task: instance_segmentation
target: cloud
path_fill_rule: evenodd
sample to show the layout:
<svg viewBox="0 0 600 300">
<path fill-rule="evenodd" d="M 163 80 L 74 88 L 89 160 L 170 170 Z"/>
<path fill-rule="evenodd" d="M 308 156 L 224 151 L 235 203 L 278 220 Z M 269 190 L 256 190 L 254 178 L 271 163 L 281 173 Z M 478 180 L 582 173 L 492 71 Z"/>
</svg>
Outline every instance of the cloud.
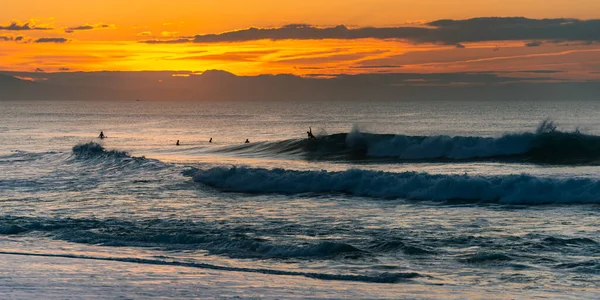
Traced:
<svg viewBox="0 0 600 300">
<path fill-rule="evenodd" d="M 0 35 L 0 42 L 12 41 L 17 42 L 28 42 L 31 40 L 25 40 L 25 37 L 23 36 L 5 35 Z"/>
<path fill-rule="evenodd" d="M 102 29 L 115 28 L 115 24 L 107 24 L 97 23 L 99 24 L 94 24 L 92 25 L 88 24 L 72 27 L 68 27 L 64 28 L 64 32 L 68 33 L 72 33 L 76 31 L 84 31 L 89 30 Z"/>
<path fill-rule="evenodd" d="M 64 43 L 68 42 L 68 39 L 64 38 L 40 38 L 33 41 L 36 43 Z"/>
<path fill-rule="evenodd" d="M 161 31 L 161 35 L 165 37 L 170 37 L 175 36 L 179 33 L 175 31 L 169 32 L 171 31 L 163 31 L 162 33 Z"/>
<path fill-rule="evenodd" d="M 401 65 L 363 65 L 359 66 L 352 66 L 349 68 L 358 69 L 384 69 L 399 68 L 404 67 Z"/>
<path fill-rule="evenodd" d="M 141 42 L 149 44 L 173 44 L 190 43 L 191 41 L 190 39 L 186 38 L 179 38 L 181 39 L 169 40 L 151 40 L 141 41 Z"/>
<path fill-rule="evenodd" d="M 280 63 L 293 64 L 316 64 L 338 62 L 350 61 L 359 60 L 371 55 L 376 55 L 388 52 L 388 50 L 373 50 L 375 51 L 353 52 L 351 53 L 335 54 L 323 56 L 307 57 L 302 57 L 287 59 L 280 59 L 275 61 Z"/>
<path fill-rule="evenodd" d="M 542 42 L 538 41 L 531 41 L 533 42 L 529 42 L 524 45 L 526 47 L 538 47 L 542 45 Z"/>
<path fill-rule="evenodd" d="M 312 66 L 300 67 L 296 67 L 295 65 L 294 69 L 307 70 L 323 70 L 328 68 L 326 67 L 316 67 Z"/>
<path fill-rule="evenodd" d="M 228 52 L 217 54 L 198 55 L 192 56 L 187 56 L 178 58 L 175 60 L 208 60 L 225 61 L 242 62 L 246 62 L 255 61 L 266 55 L 272 54 L 278 52 L 277 50 L 265 50 L 263 51 L 246 51 L 232 52 Z"/>
<path fill-rule="evenodd" d="M 561 70 L 520 70 L 522 71 L 517 71 L 517 73 L 532 73 L 545 74 L 549 74 L 562 73 L 565 71 Z"/>
<path fill-rule="evenodd" d="M 187 42 L 202 43 L 233 42 L 241 42 L 257 40 L 285 40 L 292 39 L 303 40 L 342 39 L 347 40 L 368 38 L 381 39 L 402 39 L 417 43 L 438 43 L 452 45 L 468 42 L 512 40 L 529 40 L 600 41 L 600 19 L 590 20 L 567 19 L 563 18 L 553 19 L 532 19 L 520 17 L 501 18 L 497 17 L 486 17 L 463 20 L 440 20 L 428 23 L 424 26 L 416 27 L 407 26 L 399 27 L 375 27 L 349 28 L 343 25 L 332 27 L 321 27 L 305 24 L 292 24 L 276 28 L 251 28 L 215 34 L 196 35 L 188 39 L 144 41 L 148 43 L 183 43 Z"/>
<path fill-rule="evenodd" d="M 77 30 L 90 30 L 94 29 L 94 26 L 88 25 L 82 25 L 84 26 L 70 27 L 66 29 L 74 31 Z"/>
<path fill-rule="evenodd" d="M 34 24 L 36 23 L 30 22 L 32 21 L 28 22 L 21 23 L 14 21 L 7 25 L 0 25 L 0 30 L 17 31 L 39 30 L 51 30 L 54 28 L 45 27 L 43 26 L 39 27 Z"/>
<path fill-rule="evenodd" d="M 143 31 L 145 32 L 141 32 L 136 35 L 138 36 L 152 36 L 152 32 L 148 31 Z"/>
<path fill-rule="evenodd" d="M 65 67 L 61 67 L 60 69 L 59 67 L 59 71 L 69 71 L 70 69 Z"/>
</svg>

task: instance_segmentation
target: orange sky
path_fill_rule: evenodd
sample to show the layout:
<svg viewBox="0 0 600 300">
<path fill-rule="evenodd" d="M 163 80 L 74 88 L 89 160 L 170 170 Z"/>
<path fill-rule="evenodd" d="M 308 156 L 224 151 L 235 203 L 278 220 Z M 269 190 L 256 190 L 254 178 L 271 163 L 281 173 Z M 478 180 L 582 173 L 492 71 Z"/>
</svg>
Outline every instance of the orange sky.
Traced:
<svg viewBox="0 0 600 300">
<path fill-rule="evenodd" d="M 336 1 L 308 0 L 301 1 L 243 0 L 225 1 L 92 0 L 88 1 L 63 0 L 51 1 L 34 0 L 25 2 L 14 2 L 0 10 L 0 26 L 8 26 L 12 21 L 22 25 L 27 22 L 32 26 L 54 28 L 50 30 L 0 30 L 0 70 L 32 71 L 38 68 L 48 71 L 71 70 L 178 70 L 201 71 L 209 69 L 223 69 L 238 74 L 280 73 L 313 74 L 372 72 L 432 72 L 550 70 L 560 70 L 562 74 L 552 75 L 567 80 L 597 80 L 600 67 L 600 43 L 543 43 L 538 47 L 524 47 L 528 40 L 486 41 L 461 43 L 465 48 L 437 43 L 418 43 L 399 39 L 309 40 L 257 40 L 238 42 L 164 44 L 144 44 L 142 40 L 164 40 L 203 34 L 218 33 L 251 27 L 268 28 L 300 23 L 329 27 L 344 24 L 351 28 L 366 27 L 394 27 L 443 19 L 462 19 L 493 16 L 525 16 L 529 18 L 559 18 L 600 19 L 600 0 L 486 0 L 466 0 L 460 1 L 438 0 L 423 1 L 411 0 Z M 66 38 L 66 43 L 34 43 L 39 38 Z M 68 27 L 90 26 L 95 28 L 67 33 Z"/>
</svg>

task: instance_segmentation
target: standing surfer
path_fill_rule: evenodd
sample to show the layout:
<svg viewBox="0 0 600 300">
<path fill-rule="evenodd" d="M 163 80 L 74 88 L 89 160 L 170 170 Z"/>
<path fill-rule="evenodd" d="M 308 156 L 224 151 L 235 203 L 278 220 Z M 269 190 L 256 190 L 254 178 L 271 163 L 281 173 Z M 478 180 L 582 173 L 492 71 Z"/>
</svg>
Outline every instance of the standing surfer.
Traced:
<svg viewBox="0 0 600 300">
<path fill-rule="evenodd" d="M 310 128 L 309 126 L 309 131 L 307 131 L 308 139 L 314 139 L 315 137 L 312 132 L 311 126 Z"/>
</svg>

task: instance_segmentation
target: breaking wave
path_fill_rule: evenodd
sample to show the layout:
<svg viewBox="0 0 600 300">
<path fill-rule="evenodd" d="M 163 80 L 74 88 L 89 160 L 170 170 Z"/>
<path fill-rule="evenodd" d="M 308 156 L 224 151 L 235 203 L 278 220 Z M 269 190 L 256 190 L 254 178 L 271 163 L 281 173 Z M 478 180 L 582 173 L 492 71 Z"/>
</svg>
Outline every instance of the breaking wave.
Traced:
<svg viewBox="0 0 600 300">
<path fill-rule="evenodd" d="M 95 142 L 89 142 L 87 143 L 79 144 L 75 145 L 72 149 L 73 154 L 77 157 L 84 158 L 110 157 L 111 158 L 132 158 L 126 151 L 112 150 L 107 150 L 101 145 Z"/>
<path fill-rule="evenodd" d="M 126 151 L 116 150 L 108 150 L 98 143 L 92 142 L 75 145 L 72 149 L 72 157 L 75 162 L 82 161 L 85 163 L 97 164 L 106 166 L 115 167 L 133 172 L 137 171 L 141 167 L 145 171 L 154 171 L 165 168 L 168 164 L 156 159 L 148 159 L 143 156 L 139 157 L 133 156 Z"/>
<path fill-rule="evenodd" d="M 413 200 L 494 202 L 506 204 L 547 204 L 600 203 L 600 181 L 589 179 L 574 178 L 568 179 L 546 178 L 524 175 L 485 176 L 457 175 L 436 175 L 425 173 L 410 172 L 396 173 L 355 169 L 337 172 L 319 171 L 304 171 L 242 167 L 216 167 L 206 170 L 193 169 L 185 171 L 183 175 L 192 176 L 194 181 L 225 191 L 262 194 L 267 193 L 295 194 L 312 193 L 342 193 L 356 196 L 389 199 L 406 199 Z"/>
<path fill-rule="evenodd" d="M 546 164 L 600 164 L 600 136 L 582 134 L 578 131 L 570 132 L 563 132 L 556 130 L 556 126 L 550 121 L 544 121 L 535 132 L 507 134 L 501 137 L 451 136 L 442 135 L 434 136 L 418 136 L 362 133 L 356 129 L 349 133 L 343 133 L 324 136 L 314 139 L 296 139 L 273 142 L 263 142 L 233 146 L 214 150 L 218 152 L 264 157 L 279 156 L 294 156 L 312 160 L 371 160 L 418 161 L 425 162 L 429 161 L 464 160 L 523 162 Z"/>
</svg>

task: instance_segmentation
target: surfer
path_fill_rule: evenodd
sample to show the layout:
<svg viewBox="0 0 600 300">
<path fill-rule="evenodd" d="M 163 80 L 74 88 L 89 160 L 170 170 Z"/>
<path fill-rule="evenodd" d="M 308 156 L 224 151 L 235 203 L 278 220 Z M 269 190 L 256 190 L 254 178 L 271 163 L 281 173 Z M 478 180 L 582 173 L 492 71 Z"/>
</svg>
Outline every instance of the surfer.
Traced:
<svg viewBox="0 0 600 300">
<path fill-rule="evenodd" d="M 98 138 L 102 139 L 106 138 L 106 137 L 103 132 L 104 131 L 101 131 L 98 137 Z"/>
<path fill-rule="evenodd" d="M 180 141 L 178 139 L 176 142 L 176 146 L 179 146 L 180 145 Z"/>
<path fill-rule="evenodd" d="M 209 143 L 212 143 L 212 136 L 209 141 Z"/>
<path fill-rule="evenodd" d="M 248 139 L 247 140 L 246 138 L 245 143 L 250 143 Z"/>
<path fill-rule="evenodd" d="M 307 131 L 308 139 L 314 139 L 315 137 L 312 132 L 311 126 L 310 128 L 309 126 L 309 131 Z"/>
</svg>

